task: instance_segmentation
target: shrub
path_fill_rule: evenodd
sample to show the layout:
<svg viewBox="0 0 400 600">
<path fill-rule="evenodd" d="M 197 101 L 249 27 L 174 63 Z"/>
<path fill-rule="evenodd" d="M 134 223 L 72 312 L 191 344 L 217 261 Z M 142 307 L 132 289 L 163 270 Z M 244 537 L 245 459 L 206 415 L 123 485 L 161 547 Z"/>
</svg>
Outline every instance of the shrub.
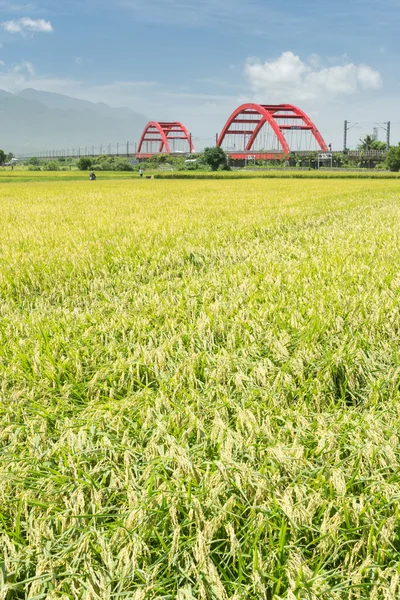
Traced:
<svg viewBox="0 0 400 600">
<path fill-rule="evenodd" d="M 53 161 L 50 161 L 43 166 L 43 170 L 48 171 L 57 171 L 59 170 L 59 166 L 57 162 Z"/>
<path fill-rule="evenodd" d="M 112 170 L 119 171 L 134 171 L 133 166 L 127 159 L 119 158 L 114 160 L 114 162 Z"/>
<path fill-rule="evenodd" d="M 77 165 L 78 169 L 82 171 L 90 170 L 92 167 L 93 162 L 91 158 L 89 157 L 82 157 L 78 160 Z"/>
<path fill-rule="evenodd" d="M 391 171 L 399 171 L 400 169 L 400 144 L 399 146 L 391 147 L 388 152 L 385 163 L 386 163 L 387 168 Z"/>
</svg>

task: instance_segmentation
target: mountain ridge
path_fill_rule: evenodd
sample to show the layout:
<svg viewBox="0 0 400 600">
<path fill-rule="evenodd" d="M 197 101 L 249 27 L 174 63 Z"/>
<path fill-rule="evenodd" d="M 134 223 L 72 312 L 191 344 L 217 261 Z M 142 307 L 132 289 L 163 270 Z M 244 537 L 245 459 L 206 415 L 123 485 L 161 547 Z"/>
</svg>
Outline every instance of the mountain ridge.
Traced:
<svg viewBox="0 0 400 600">
<path fill-rule="evenodd" d="M 4 150 L 16 153 L 33 153 L 56 149 L 122 143 L 137 141 L 149 119 L 145 116 L 126 107 L 112 107 L 102 102 L 95 103 L 66 95 L 26 88 L 15 95 L 0 89 L 0 124 L 1 138 L 0 145 Z"/>
</svg>

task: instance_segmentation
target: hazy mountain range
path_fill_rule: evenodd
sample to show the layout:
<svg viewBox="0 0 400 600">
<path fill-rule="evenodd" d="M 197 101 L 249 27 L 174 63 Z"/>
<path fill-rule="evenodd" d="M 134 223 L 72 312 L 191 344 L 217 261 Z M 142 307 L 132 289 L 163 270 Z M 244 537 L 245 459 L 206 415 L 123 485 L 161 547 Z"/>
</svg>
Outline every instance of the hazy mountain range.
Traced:
<svg viewBox="0 0 400 600">
<path fill-rule="evenodd" d="M 137 142 L 145 125 L 150 119 L 127 108 L 113 108 L 103 103 L 94 103 L 54 93 L 26 89 L 17 94 L 12 94 L 0 89 L 0 148 L 17 153 L 35 153 L 41 151 L 83 147 L 87 146 L 91 150 L 92 145 L 124 144 L 128 141 Z"/>
</svg>

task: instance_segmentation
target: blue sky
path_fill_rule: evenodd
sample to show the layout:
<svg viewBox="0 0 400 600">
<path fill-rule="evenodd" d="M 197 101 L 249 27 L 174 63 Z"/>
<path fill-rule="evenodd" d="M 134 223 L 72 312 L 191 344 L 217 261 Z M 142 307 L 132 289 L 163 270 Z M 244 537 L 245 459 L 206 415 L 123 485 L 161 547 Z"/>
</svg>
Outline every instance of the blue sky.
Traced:
<svg viewBox="0 0 400 600">
<path fill-rule="evenodd" d="M 400 13 L 398 0 L 346 0 L 329 1 L 291 0 L 281 3 L 264 0 L 81 0 L 38 0 L 38 4 L 16 0 L 0 0 L 0 88 L 15 92 L 26 87 L 58 92 L 94 101 L 127 106 L 153 119 L 175 119 L 184 121 L 201 146 L 209 142 L 222 127 L 232 110 L 243 101 L 272 102 L 290 102 L 300 106 L 310 113 L 328 142 L 341 147 L 344 118 L 359 122 L 359 127 L 352 130 L 350 141 L 356 144 L 360 136 L 371 131 L 375 122 L 392 121 L 394 141 L 400 140 L 400 117 L 396 123 L 399 92 L 398 64 L 399 56 L 398 26 Z"/>
</svg>

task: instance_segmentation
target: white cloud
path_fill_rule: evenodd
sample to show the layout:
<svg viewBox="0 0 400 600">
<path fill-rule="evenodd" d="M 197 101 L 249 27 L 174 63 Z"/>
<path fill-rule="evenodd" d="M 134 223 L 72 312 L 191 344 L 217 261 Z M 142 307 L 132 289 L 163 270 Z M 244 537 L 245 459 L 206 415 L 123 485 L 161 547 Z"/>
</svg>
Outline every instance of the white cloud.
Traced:
<svg viewBox="0 0 400 600">
<path fill-rule="evenodd" d="M 300 57 L 291 52 L 285 52 L 276 59 L 263 62 L 256 58 L 248 59 L 245 66 L 245 73 L 254 93 L 269 99 L 289 100 L 294 99 L 307 100 L 332 97 L 341 94 L 353 94 L 365 90 L 375 90 L 381 88 L 382 82 L 380 73 L 368 65 L 349 63 L 324 67 L 319 57 L 315 55 L 309 58 L 307 62 L 303 62 Z"/>
<path fill-rule="evenodd" d="M 1 23 L 1 27 L 7 32 L 11 34 L 19 34 L 24 35 L 27 33 L 50 33 L 54 31 L 51 22 L 43 19 L 33 19 L 29 17 L 22 17 L 24 18 L 7 21 Z"/>
<path fill-rule="evenodd" d="M 35 75 L 35 70 L 31 62 L 25 61 L 21 61 L 23 62 L 19 63 L 13 67 L 13 72 L 22 74 L 23 79 L 27 76 L 31 77 Z"/>
<path fill-rule="evenodd" d="M 320 68 L 321 68 L 322 64 L 322 60 L 320 56 L 319 55 L 314 53 L 315 54 L 310 55 L 308 59 L 308 62 L 311 67 L 315 69 Z"/>
</svg>

